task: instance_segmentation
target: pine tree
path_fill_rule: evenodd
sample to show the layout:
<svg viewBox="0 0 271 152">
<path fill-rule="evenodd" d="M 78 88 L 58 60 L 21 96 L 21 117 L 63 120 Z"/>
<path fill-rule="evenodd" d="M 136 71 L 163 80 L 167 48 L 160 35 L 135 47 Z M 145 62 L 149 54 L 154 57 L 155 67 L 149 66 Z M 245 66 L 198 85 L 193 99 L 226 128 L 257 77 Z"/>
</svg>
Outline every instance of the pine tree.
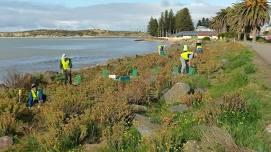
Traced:
<svg viewBox="0 0 271 152">
<path fill-rule="evenodd" d="M 178 12 L 176 15 L 176 27 L 177 31 L 192 31 L 194 30 L 194 26 L 192 21 L 190 13 L 188 8 L 185 8 L 179 11 Z"/>
<path fill-rule="evenodd" d="M 164 14 L 165 14 L 164 22 L 165 20 L 164 25 L 165 23 L 164 30 L 165 36 L 168 36 L 169 28 L 169 13 L 167 9 Z"/>
<path fill-rule="evenodd" d="M 148 29 L 148 33 L 153 36 L 158 36 L 158 25 L 157 20 L 152 17 L 151 18 L 149 22 Z"/>
<path fill-rule="evenodd" d="M 197 28 L 199 26 L 202 26 L 202 21 L 200 19 L 197 24 Z"/>
<path fill-rule="evenodd" d="M 169 32 L 170 34 L 174 34 L 175 32 L 175 18 L 173 10 L 171 9 L 169 13 Z"/>
<path fill-rule="evenodd" d="M 159 35 L 160 37 L 164 37 L 165 35 L 164 31 L 165 25 L 165 21 L 164 12 L 162 12 L 161 15 L 161 17 L 160 17 L 158 25 L 159 25 L 158 28 L 159 26 L 158 30 L 159 28 Z"/>
</svg>

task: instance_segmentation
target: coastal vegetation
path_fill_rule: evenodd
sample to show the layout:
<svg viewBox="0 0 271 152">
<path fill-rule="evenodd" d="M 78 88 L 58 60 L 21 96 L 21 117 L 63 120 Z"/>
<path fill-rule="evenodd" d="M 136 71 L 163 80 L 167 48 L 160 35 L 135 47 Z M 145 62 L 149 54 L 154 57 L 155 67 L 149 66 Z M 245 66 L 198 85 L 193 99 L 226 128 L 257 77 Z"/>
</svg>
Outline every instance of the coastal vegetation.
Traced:
<svg viewBox="0 0 271 152">
<path fill-rule="evenodd" d="M 30 31 L 14 32 L 0 32 L 0 37 L 85 37 L 95 37 L 93 36 L 100 37 L 141 37 L 148 36 L 144 33 L 142 32 L 138 32 L 120 31 L 111 31 L 98 29 L 88 30 L 79 30 L 75 31 L 67 30 L 47 30 L 43 29 L 45 30 L 34 30 Z"/>
<path fill-rule="evenodd" d="M 59 79 L 52 78 L 52 82 L 47 81 L 44 75 L 35 75 L 29 80 L 25 78 L 24 82 L 35 81 L 40 83 L 48 97 L 47 101 L 39 109 L 36 105 L 30 110 L 25 106 L 25 102 L 18 102 L 17 97 L 18 87 L 25 87 L 25 93 L 31 83 L 22 84 L 12 83 L 9 87 L 0 89 L 0 136 L 11 136 L 15 143 L 8 151 L 111 151 L 195 151 L 191 148 L 203 151 L 243 151 L 247 150 L 266 151 L 270 150 L 270 136 L 264 132 L 265 122 L 270 119 L 270 103 L 266 102 L 271 98 L 264 95 L 270 93 L 270 89 L 261 81 L 256 79 L 258 69 L 251 63 L 254 55 L 248 48 L 240 44 L 221 42 L 205 42 L 205 53 L 194 60 L 193 64 L 198 70 L 198 74 L 190 76 L 175 75 L 173 68 L 179 65 L 179 54 L 178 49 L 183 46 L 176 44 L 167 49 L 167 56 L 160 56 L 156 53 L 142 56 L 138 56 L 109 61 L 106 66 L 100 66 L 76 72 L 83 77 L 82 85 L 78 86 L 66 86 L 59 84 Z M 165 92 L 179 82 L 187 83 L 196 93 L 188 94 L 181 98 L 179 103 L 187 106 L 188 110 L 180 113 L 170 111 L 170 107 L 163 98 Z M 148 111 L 141 114 L 149 118 L 153 124 L 157 125 L 159 130 L 150 138 L 141 134 L 136 126 L 134 119 L 135 112 L 130 107 L 135 104 L 147 107 Z M 139 71 L 139 75 L 128 82 L 117 81 L 103 77 L 102 72 L 107 69 L 111 74 L 128 75 L 133 67 Z M 86 149 L 93 145 L 100 145 L 93 149 Z"/>
</svg>

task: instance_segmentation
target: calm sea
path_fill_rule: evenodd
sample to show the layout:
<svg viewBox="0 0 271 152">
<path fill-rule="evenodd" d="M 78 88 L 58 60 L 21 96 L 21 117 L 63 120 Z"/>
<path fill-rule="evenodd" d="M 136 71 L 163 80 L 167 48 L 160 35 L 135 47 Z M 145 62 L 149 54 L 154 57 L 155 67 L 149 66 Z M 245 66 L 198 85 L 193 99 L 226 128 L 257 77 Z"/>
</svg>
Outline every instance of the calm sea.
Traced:
<svg viewBox="0 0 271 152">
<path fill-rule="evenodd" d="M 65 53 L 73 59 L 74 68 L 79 68 L 97 64 L 102 63 L 109 59 L 112 59 L 127 56 L 132 56 L 138 54 L 143 54 L 153 52 L 157 49 L 158 42 L 154 42 L 136 41 L 134 39 L 126 38 L 0 38 L 0 81 L 3 81 L 6 76 L 8 71 L 29 72 L 55 71 L 59 71 L 59 60 L 62 54 Z"/>
</svg>

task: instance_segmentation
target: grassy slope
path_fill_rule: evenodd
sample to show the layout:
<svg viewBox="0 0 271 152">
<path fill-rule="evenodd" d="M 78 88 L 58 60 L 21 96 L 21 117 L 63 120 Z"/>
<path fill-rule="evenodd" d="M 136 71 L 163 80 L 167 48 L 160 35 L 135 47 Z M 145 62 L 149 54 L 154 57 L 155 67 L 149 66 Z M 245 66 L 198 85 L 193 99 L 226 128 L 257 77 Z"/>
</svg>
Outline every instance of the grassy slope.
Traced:
<svg viewBox="0 0 271 152">
<path fill-rule="evenodd" d="M 13 151 L 29 151 L 33 150 L 46 151 L 65 151 L 73 149 L 79 151 L 83 150 L 80 144 L 89 143 L 98 143 L 103 140 L 107 141 L 107 148 L 103 151 L 177 151 L 184 148 L 184 144 L 191 139 L 202 143 L 215 151 L 226 150 L 235 147 L 229 147 L 206 142 L 208 138 L 201 133 L 202 126 L 217 126 L 226 130 L 231 134 L 238 146 L 261 151 L 270 151 L 270 137 L 265 134 L 264 129 L 266 121 L 270 120 L 269 99 L 270 90 L 258 77 L 257 69 L 252 64 L 253 54 L 246 48 L 239 44 L 223 43 L 209 43 L 205 48 L 207 52 L 193 63 L 198 67 L 199 75 L 188 77 L 172 76 L 172 68 L 179 64 L 178 59 L 179 54 L 174 46 L 167 57 L 160 57 L 156 54 L 123 59 L 111 62 L 106 66 L 80 71 L 84 78 L 82 85 L 78 87 L 68 86 L 68 87 L 55 84 L 46 85 L 45 89 L 48 96 L 48 102 L 39 109 L 35 107 L 30 111 L 25 108 L 24 104 L 16 102 L 16 90 L 11 89 L 0 91 L 0 127 L 0 135 L 12 135 L 16 142 Z M 179 81 L 184 81 L 193 86 L 208 89 L 206 93 L 184 97 L 183 102 L 192 107 L 189 111 L 183 114 L 170 113 L 166 104 L 160 98 L 163 91 Z M 127 116 L 131 114 L 127 103 L 135 103 L 149 106 L 150 110 L 146 115 L 150 116 L 153 122 L 163 125 L 163 131 L 155 139 L 142 139 L 130 123 Z M 138 68 L 140 76 L 125 84 L 100 77 L 102 69 L 109 69 L 111 73 L 126 74 L 133 67 Z"/>
</svg>

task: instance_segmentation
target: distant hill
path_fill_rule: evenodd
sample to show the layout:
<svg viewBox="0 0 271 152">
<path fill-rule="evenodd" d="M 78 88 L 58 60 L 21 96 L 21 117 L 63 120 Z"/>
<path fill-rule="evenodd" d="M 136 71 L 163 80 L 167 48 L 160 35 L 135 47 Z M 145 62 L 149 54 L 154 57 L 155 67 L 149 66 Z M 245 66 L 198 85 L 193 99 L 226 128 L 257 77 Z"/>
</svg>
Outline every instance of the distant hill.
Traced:
<svg viewBox="0 0 271 152">
<path fill-rule="evenodd" d="M 90 36 L 105 37 L 144 37 L 149 36 L 145 33 L 143 32 L 139 32 L 121 31 L 113 31 L 97 29 L 89 30 L 80 30 L 76 31 L 64 30 L 45 30 L 41 29 L 43 30 L 36 30 L 17 32 L 0 32 L 0 37 L 86 37 Z"/>
</svg>

